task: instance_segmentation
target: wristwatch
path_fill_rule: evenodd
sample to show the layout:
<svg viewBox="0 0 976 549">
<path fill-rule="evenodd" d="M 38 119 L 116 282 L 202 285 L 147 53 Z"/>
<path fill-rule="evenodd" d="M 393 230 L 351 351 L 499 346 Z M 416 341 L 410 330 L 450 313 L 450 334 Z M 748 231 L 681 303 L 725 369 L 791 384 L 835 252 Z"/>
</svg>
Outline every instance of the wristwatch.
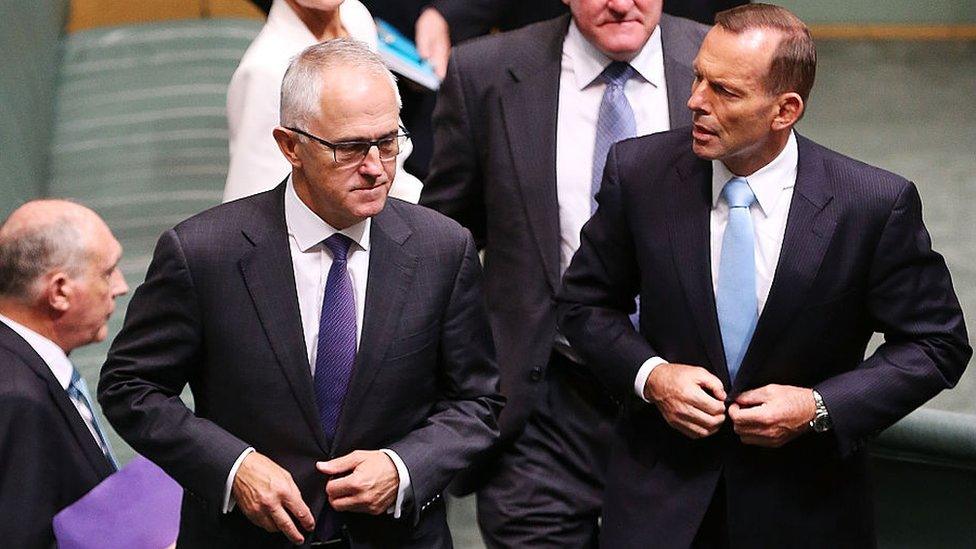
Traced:
<svg viewBox="0 0 976 549">
<path fill-rule="evenodd" d="M 821 395 L 816 390 L 812 390 L 812 392 L 816 407 L 814 419 L 809 422 L 809 425 L 814 432 L 820 433 L 828 431 L 832 428 L 832 423 L 828 412 Z"/>
</svg>

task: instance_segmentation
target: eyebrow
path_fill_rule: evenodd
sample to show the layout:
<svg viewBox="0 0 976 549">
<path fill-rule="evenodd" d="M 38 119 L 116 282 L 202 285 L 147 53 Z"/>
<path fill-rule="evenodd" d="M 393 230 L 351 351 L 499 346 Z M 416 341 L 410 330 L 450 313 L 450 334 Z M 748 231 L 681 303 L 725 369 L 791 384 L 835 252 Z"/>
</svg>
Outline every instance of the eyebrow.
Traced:
<svg viewBox="0 0 976 549">
<path fill-rule="evenodd" d="M 362 136 L 351 136 L 338 138 L 334 142 L 337 144 L 347 143 L 368 142 L 373 141 L 373 138 Z M 376 140 L 380 140 L 393 137 L 401 131 L 399 127 L 384 134 L 374 139 Z"/>
</svg>

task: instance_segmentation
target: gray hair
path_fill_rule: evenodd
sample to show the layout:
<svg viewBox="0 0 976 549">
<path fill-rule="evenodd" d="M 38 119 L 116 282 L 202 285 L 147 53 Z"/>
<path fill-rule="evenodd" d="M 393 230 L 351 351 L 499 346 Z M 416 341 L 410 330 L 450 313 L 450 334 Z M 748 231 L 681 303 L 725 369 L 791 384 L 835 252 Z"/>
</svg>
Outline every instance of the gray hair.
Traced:
<svg viewBox="0 0 976 549">
<path fill-rule="evenodd" d="M 388 78 L 396 96 L 398 108 L 402 105 L 396 82 L 396 78 L 387 68 L 380 57 L 364 43 L 350 38 L 338 38 L 310 46 L 292 59 L 282 81 L 280 103 L 280 123 L 285 126 L 304 125 L 319 115 L 322 85 L 324 80 L 323 74 L 340 67 L 354 68 L 373 75 L 382 75 Z"/>
<path fill-rule="evenodd" d="M 6 219 L 0 227 L 0 297 L 28 303 L 37 298 L 40 289 L 39 284 L 43 276 L 53 271 L 63 270 L 71 276 L 81 276 L 91 261 L 91 252 L 88 240 L 84 237 L 77 213 L 70 210 L 36 222 L 24 222 L 16 217 L 16 212 Z"/>
</svg>

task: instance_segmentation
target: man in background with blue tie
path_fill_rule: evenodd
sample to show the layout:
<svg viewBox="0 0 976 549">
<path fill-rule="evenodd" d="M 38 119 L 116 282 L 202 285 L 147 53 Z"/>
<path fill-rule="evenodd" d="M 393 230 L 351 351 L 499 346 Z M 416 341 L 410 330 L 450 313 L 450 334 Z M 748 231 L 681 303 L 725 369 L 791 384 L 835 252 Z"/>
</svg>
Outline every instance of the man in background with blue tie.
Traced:
<svg viewBox="0 0 976 549">
<path fill-rule="evenodd" d="M 0 510 L 0 539 L 5 546 L 23 548 L 56 547 L 51 521 L 56 513 L 78 499 L 117 469 L 107 434 L 97 417 L 87 385 L 68 357 L 73 349 L 106 339 L 108 318 L 114 310 L 115 299 L 129 291 L 118 265 L 123 250 L 103 221 L 94 212 L 78 204 L 60 200 L 36 200 L 19 207 L 0 225 Z"/>
<path fill-rule="evenodd" d="M 383 547 L 428 548 L 452 546 L 441 494 L 451 479 L 497 438 L 496 417 L 502 404 L 476 250 L 470 234 L 452 220 L 425 208 L 386 197 L 396 172 L 396 156 L 407 137 L 398 125 L 399 103 L 394 78 L 376 54 L 354 39 L 336 39 L 309 47 L 293 60 L 282 82 L 280 124 L 272 133 L 293 170 L 275 189 L 205 211 L 161 235 L 145 283 L 136 290 L 122 330 L 112 346 L 99 383 L 99 401 L 122 437 L 185 487 L 178 544 L 182 547 L 283 547 L 293 543 L 334 549 Z M 194 395 L 194 411 L 178 397 L 187 383 Z"/>
<path fill-rule="evenodd" d="M 816 52 L 807 27 L 784 8 L 755 4 L 719 13 L 695 61 L 695 82 L 688 106 L 694 115 L 694 127 L 622 142 L 611 149 L 594 217 L 583 229 L 581 246 L 566 274 L 560 298 L 560 327 L 596 374 L 625 404 L 608 470 L 602 547 L 868 547 L 876 545 L 864 442 L 958 380 L 971 355 L 962 314 L 943 258 L 932 250 L 915 185 L 898 176 L 842 156 L 796 134 L 792 128 L 802 116 L 815 78 Z M 640 327 L 636 331 L 628 320 L 636 294 L 640 296 Z M 886 341 L 865 359 L 867 341 L 878 331 Z"/>
<path fill-rule="evenodd" d="M 478 491 L 478 521 L 488 547 L 591 547 L 595 542 L 603 492 L 603 472 L 616 404 L 582 366 L 580 357 L 557 331 L 555 297 L 562 275 L 579 243 L 579 230 L 591 215 L 609 146 L 617 140 L 687 125 L 692 119 L 685 105 L 692 82 L 691 62 L 708 28 L 694 22 L 661 14 L 662 0 L 567 0 L 571 14 L 455 47 L 434 113 L 434 154 L 420 202 L 446 214 L 470 229 L 485 255 L 486 289 L 498 354 L 502 391 L 508 400 L 501 418 L 502 439 L 494 459 L 466 475 L 457 492 Z"/>
</svg>

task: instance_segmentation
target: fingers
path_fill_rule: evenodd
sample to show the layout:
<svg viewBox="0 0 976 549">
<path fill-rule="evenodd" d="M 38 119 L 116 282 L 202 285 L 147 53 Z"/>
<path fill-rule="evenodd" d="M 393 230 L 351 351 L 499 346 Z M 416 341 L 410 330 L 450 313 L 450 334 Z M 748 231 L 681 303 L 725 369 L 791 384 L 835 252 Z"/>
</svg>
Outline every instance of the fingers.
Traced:
<svg viewBox="0 0 976 549">
<path fill-rule="evenodd" d="M 726 400 L 727 396 L 721 380 L 713 374 L 702 368 L 699 368 L 700 372 L 697 373 L 701 376 L 698 381 L 699 385 L 709 393 L 715 399 L 721 403 L 724 411 L 724 401 Z"/>
<path fill-rule="evenodd" d="M 302 499 L 296 487 L 295 493 L 289 495 L 283 501 L 284 508 L 293 516 L 297 519 L 299 523 L 305 531 L 313 531 L 315 527 L 315 521 L 310 510 Z"/>
<path fill-rule="evenodd" d="M 271 510 L 270 515 L 272 521 L 276 529 L 282 532 L 293 544 L 300 544 L 304 542 L 304 538 L 283 507 L 279 506 Z"/>
<path fill-rule="evenodd" d="M 353 470 L 369 456 L 365 453 L 360 451 L 354 451 L 349 454 L 336 458 L 326 462 L 317 462 L 316 467 L 319 472 L 332 476 L 345 474 Z"/>
</svg>

